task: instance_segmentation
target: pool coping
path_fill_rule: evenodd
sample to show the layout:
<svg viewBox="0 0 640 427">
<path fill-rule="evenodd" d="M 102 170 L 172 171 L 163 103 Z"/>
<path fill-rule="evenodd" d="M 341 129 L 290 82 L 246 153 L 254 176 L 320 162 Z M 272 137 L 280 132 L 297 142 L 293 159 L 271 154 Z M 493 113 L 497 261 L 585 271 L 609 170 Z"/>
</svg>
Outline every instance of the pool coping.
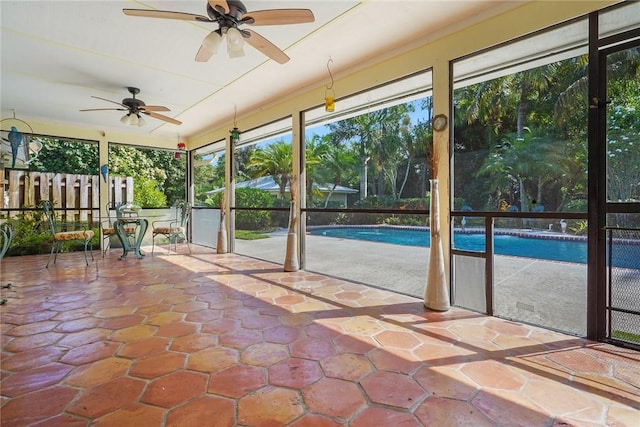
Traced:
<svg viewBox="0 0 640 427">
<path fill-rule="evenodd" d="M 494 229 L 495 235 L 510 235 L 518 237 L 528 238 L 585 242 L 587 241 L 587 236 L 575 235 L 569 235 L 564 233 L 550 232 L 545 230 L 523 229 L 516 230 L 512 229 Z M 429 232 L 431 227 L 425 226 L 404 226 L 383 224 L 381 225 L 335 225 L 307 226 L 307 230 L 316 230 L 342 228 L 383 229 L 410 230 L 414 231 Z M 485 228 L 454 228 L 454 232 L 462 234 L 485 234 Z"/>
</svg>

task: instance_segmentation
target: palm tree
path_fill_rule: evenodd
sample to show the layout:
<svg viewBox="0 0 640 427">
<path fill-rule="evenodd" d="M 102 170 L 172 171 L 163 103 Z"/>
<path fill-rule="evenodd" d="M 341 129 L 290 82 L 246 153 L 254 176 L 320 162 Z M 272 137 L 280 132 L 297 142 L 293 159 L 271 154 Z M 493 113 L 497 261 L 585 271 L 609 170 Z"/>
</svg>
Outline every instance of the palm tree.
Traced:
<svg viewBox="0 0 640 427">
<path fill-rule="evenodd" d="M 313 184 L 320 178 L 318 168 L 325 160 L 327 154 L 330 149 L 329 140 L 329 135 L 321 136 L 314 134 L 310 140 L 305 143 L 305 174 L 307 197 L 307 202 L 311 204 L 314 197 Z"/>
<path fill-rule="evenodd" d="M 521 208 L 523 212 L 529 211 L 528 200 L 533 199 L 528 197 L 525 184 L 529 182 L 534 182 L 538 203 L 542 202 L 543 185 L 561 175 L 564 169 L 563 164 L 565 159 L 561 152 L 563 142 L 555 139 L 544 132 L 535 131 L 525 128 L 525 133 L 521 139 L 514 134 L 507 135 L 503 140 L 502 144 L 494 147 L 478 172 L 477 176 L 490 175 L 494 183 L 498 184 L 498 192 L 503 191 L 510 181 L 517 184 Z"/>
<path fill-rule="evenodd" d="M 272 176 L 274 180 L 278 183 L 280 196 L 281 200 L 285 198 L 286 190 L 291 181 L 292 165 L 292 145 L 283 141 L 277 141 L 263 148 L 256 148 L 251 154 L 248 162 L 247 167 L 253 178 L 268 176 Z"/>
<path fill-rule="evenodd" d="M 358 160 L 353 151 L 348 150 L 341 146 L 330 145 L 323 158 L 322 164 L 319 168 L 318 175 L 323 183 L 331 183 L 332 187 L 325 197 L 324 208 L 327 208 L 331 197 L 338 185 L 346 185 L 357 175 L 356 172 L 358 164 Z"/>
</svg>

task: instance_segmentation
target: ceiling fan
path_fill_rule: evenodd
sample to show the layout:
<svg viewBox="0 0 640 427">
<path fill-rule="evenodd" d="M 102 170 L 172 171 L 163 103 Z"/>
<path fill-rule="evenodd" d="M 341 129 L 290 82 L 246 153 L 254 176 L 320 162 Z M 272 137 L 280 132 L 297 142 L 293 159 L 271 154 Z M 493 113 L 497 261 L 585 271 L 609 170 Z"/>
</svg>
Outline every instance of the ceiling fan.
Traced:
<svg viewBox="0 0 640 427">
<path fill-rule="evenodd" d="M 136 98 L 136 94 L 140 93 L 140 89 L 133 87 L 127 87 L 128 91 L 132 94 L 132 98 L 126 98 L 119 102 L 95 96 L 91 97 L 116 104 L 125 108 L 109 108 L 87 109 L 78 110 L 82 112 L 93 111 L 104 111 L 108 110 L 127 111 L 127 113 L 119 120 L 124 124 L 142 126 L 146 124 L 146 122 L 141 115 L 142 114 L 170 123 L 178 125 L 183 124 L 180 121 L 157 113 L 157 111 L 170 111 L 167 107 L 161 106 L 154 106 L 146 105 L 143 101 Z"/>
<path fill-rule="evenodd" d="M 247 12 L 246 8 L 241 1 L 233 0 L 208 0 L 207 7 L 207 16 L 178 12 L 142 9 L 122 9 L 126 15 L 133 16 L 172 19 L 210 23 L 217 22 L 218 28 L 205 37 L 194 59 L 198 62 L 206 62 L 217 52 L 224 36 L 226 35 L 228 55 L 232 58 L 244 56 L 243 46 L 245 41 L 264 54 L 279 63 L 284 64 L 290 59 L 285 53 L 267 39 L 252 30 L 238 28 L 242 25 L 263 26 L 314 22 L 314 15 L 310 9 L 276 9 Z"/>
</svg>

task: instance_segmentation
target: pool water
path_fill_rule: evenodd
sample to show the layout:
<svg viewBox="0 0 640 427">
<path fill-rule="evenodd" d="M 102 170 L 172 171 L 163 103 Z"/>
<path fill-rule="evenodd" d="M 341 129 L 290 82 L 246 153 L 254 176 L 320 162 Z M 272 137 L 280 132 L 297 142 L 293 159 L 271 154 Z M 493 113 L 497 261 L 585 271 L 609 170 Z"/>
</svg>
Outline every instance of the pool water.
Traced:
<svg viewBox="0 0 640 427">
<path fill-rule="evenodd" d="M 494 253 L 497 254 L 587 264 L 587 245 L 586 240 L 552 239 L 548 238 L 531 238 L 512 235 L 494 235 Z M 387 228 L 343 227 L 336 228 L 325 228 L 310 230 L 310 234 L 330 237 L 382 242 L 402 245 L 430 247 L 430 234 L 428 230 Z M 454 233 L 454 245 L 455 249 L 484 252 L 485 246 L 485 235 L 480 233 Z M 628 251 L 635 251 L 638 257 L 625 253 L 620 255 L 620 261 L 614 260 L 614 265 L 629 268 L 640 268 L 640 245 L 634 245 L 630 247 L 626 246 L 621 250 Z"/>
</svg>

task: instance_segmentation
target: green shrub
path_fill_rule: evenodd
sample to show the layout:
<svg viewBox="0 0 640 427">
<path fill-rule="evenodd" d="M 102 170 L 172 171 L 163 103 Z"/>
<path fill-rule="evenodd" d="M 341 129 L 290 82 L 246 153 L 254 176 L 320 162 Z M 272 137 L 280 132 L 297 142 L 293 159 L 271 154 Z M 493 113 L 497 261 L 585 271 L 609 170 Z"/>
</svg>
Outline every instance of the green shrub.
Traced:
<svg viewBox="0 0 640 427">
<path fill-rule="evenodd" d="M 235 199 L 235 203 L 237 207 L 263 208 L 269 208 L 274 206 L 274 199 L 269 192 L 252 188 L 236 188 Z M 246 211 L 238 210 L 235 213 L 235 223 L 237 229 L 254 230 L 266 230 L 271 224 L 271 215 L 269 211 L 257 210 Z"/>
<path fill-rule="evenodd" d="M 158 208 L 167 206 L 167 198 L 163 191 L 161 190 L 158 182 L 154 180 L 144 180 L 141 178 L 135 178 L 134 185 L 135 203 L 142 207 L 151 208 Z"/>
</svg>

